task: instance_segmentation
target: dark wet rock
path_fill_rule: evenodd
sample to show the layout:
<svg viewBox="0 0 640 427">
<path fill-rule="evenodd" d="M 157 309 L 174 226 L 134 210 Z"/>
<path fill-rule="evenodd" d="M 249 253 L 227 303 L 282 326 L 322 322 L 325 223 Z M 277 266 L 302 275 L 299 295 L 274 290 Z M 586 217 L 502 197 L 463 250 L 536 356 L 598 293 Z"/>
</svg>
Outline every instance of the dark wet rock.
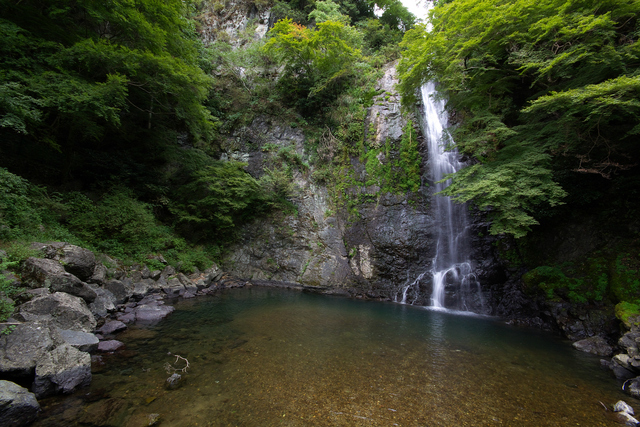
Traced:
<svg viewBox="0 0 640 427">
<path fill-rule="evenodd" d="M 86 283 L 81 281 L 80 279 L 73 275 L 65 272 L 64 274 L 50 277 L 50 290 L 53 292 L 62 292 L 82 298 L 88 303 L 93 302 L 98 296 L 97 292 Z"/>
<path fill-rule="evenodd" d="M 104 288 L 109 291 L 113 294 L 116 300 L 115 304 L 121 304 L 127 301 L 133 292 L 133 287 L 127 283 L 123 281 L 117 280 L 111 280 L 104 285 Z"/>
<path fill-rule="evenodd" d="M 61 329 L 67 329 L 88 332 L 92 332 L 96 326 L 96 321 L 85 302 L 80 298 L 61 292 L 56 293 L 35 298 L 19 307 L 18 312 L 15 317 L 21 321 L 44 320 L 50 319 Z"/>
<path fill-rule="evenodd" d="M 632 331 L 626 332 L 623 336 L 618 339 L 618 344 L 629 356 L 633 356 L 640 355 L 640 352 L 638 346 L 638 342 L 640 339 L 640 331 L 634 328 Z"/>
<path fill-rule="evenodd" d="M 578 350 L 600 356 L 610 356 L 613 352 L 613 347 L 603 338 L 599 336 L 594 336 L 573 343 L 573 347 Z"/>
<path fill-rule="evenodd" d="M 102 263 L 97 263 L 94 269 L 92 276 L 86 280 L 89 283 L 93 283 L 103 285 L 106 283 L 108 275 L 108 270 Z"/>
<path fill-rule="evenodd" d="M 52 350 L 57 346 L 64 343 L 63 339 L 60 335 L 58 331 L 50 320 L 40 320 L 21 324 L 16 326 L 12 333 L 0 335 L 0 373 L 13 377 L 24 377 L 32 375 L 34 371 L 38 360 L 44 354 Z"/>
<path fill-rule="evenodd" d="M 182 298 L 187 299 L 194 298 L 196 295 L 197 294 L 191 291 L 186 291 L 182 296 Z"/>
<path fill-rule="evenodd" d="M 92 373 L 95 373 L 100 372 L 105 369 L 107 365 L 103 356 L 101 355 L 97 355 L 93 354 L 95 355 L 91 355 L 91 367 Z"/>
<path fill-rule="evenodd" d="M 117 315 L 116 319 L 121 322 L 125 324 L 129 324 L 135 322 L 136 318 L 134 311 L 129 313 L 126 313 Z"/>
<path fill-rule="evenodd" d="M 124 420 L 125 412 L 127 408 L 127 404 L 124 399 L 114 398 L 108 398 L 92 403 L 86 407 L 78 421 L 82 424 L 94 426 L 107 426 L 124 425 Z"/>
<path fill-rule="evenodd" d="M 633 397 L 640 399 L 640 377 L 633 378 L 629 378 L 624 382 L 622 387 L 623 391 Z"/>
<path fill-rule="evenodd" d="M 144 304 L 137 307 L 135 311 L 136 320 L 140 322 L 149 323 L 153 323 L 158 321 L 164 318 L 174 311 L 174 307 L 170 306 L 162 305 L 150 305 Z"/>
<path fill-rule="evenodd" d="M 183 381 L 183 377 L 180 374 L 174 373 L 165 381 L 165 388 L 169 390 L 174 390 L 178 388 L 182 385 Z"/>
<path fill-rule="evenodd" d="M 61 393 L 67 394 L 72 392 L 79 388 L 88 386 L 91 381 L 91 358 L 89 354 L 81 351 L 68 344 L 63 344 L 50 351 L 45 353 L 38 361 L 35 372 L 36 374 L 32 389 L 38 398 Z"/>
<path fill-rule="evenodd" d="M 119 350 L 124 349 L 124 343 L 121 342 L 116 340 L 107 340 L 105 341 L 101 341 L 98 345 L 98 351 L 103 352 L 114 352 Z"/>
<path fill-rule="evenodd" d="M 89 308 L 92 313 L 98 318 L 102 318 L 106 317 L 110 313 L 116 311 L 115 303 L 117 298 L 108 290 L 100 287 L 95 287 L 94 289 L 97 295 L 96 299 L 91 303 L 89 304 Z"/>
<path fill-rule="evenodd" d="M 83 281 L 86 281 L 93 276 L 96 265 L 96 259 L 94 253 L 89 250 L 74 245 L 66 244 L 58 251 L 59 259 L 62 263 L 66 271 L 74 275 Z"/>
<path fill-rule="evenodd" d="M 63 266 L 59 261 L 51 259 L 44 259 L 29 257 L 23 264 L 22 271 L 23 283 L 27 286 L 33 288 L 45 287 L 55 292 L 63 292 L 80 297 L 89 302 L 95 300 L 96 296 L 95 291 L 77 277 L 65 271 Z"/>
<path fill-rule="evenodd" d="M 40 406 L 36 399 L 35 395 L 26 389 L 12 382 L 0 380 L 0 425 L 4 427 L 20 427 L 29 425 L 35 420 L 40 410 Z"/>
<path fill-rule="evenodd" d="M 630 364 L 630 357 L 625 354 L 621 354 L 614 356 L 609 364 L 609 366 L 616 378 L 625 380 L 632 378 L 636 376 L 633 369 Z"/>
<path fill-rule="evenodd" d="M 124 330 L 127 328 L 126 324 L 120 321 L 116 320 L 112 321 L 107 322 L 100 328 L 98 330 L 101 334 L 106 335 L 113 334 Z"/>
<path fill-rule="evenodd" d="M 99 339 L 94 334 L 85 332 L 69 330 L 59 330 L 60 335 L 64 339 L 66 343 L 76 348 L 81 351 L 87 352 L 91 352 L 96 351 L 98 347 Z"/>
</svg>

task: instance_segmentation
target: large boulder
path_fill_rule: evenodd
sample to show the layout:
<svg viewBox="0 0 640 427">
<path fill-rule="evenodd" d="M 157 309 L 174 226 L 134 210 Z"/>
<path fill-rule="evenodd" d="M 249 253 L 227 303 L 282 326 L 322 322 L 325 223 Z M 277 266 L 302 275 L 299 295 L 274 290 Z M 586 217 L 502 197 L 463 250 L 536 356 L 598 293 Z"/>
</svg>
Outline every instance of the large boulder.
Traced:
<svg viewBox="0 0 640 427">
<path fill-rule="evenodd" d="M 85 302 L 80 298 L 61 292 L 56 293 L 39 297 L 32 300 L 20 306 L 15 317 L 23 321 L 50 320 L 61 329 L 66 329 L 87 332 L 92 332 L 96 326 L 96 320 Z"/>
<path fill-rule="evenodd" d="M 80 279 L 73 275 L 66 272 L 60 275 L 52 276 L 50 279 L 50 290 L 53 292 L 62 292 L 82 298 L 88 303 L 93 302 L 97 297 L 97 292 L 86 283 L 81 281 Z"/>
<path fill-rule="evenodd" d="M 79 388 L 88 386 L 91 381 L 91 358 L 89 354 L 81 351 L 66 343 L 44 354 L 38 362 L 36 369 L 36 374 L 32 389 L 38 398 L 50 395 L 63 393 L 67 394 L 72 392 Z"/>
<path fill-rule="evenodd" d="M 20 427 L 29 425 L 34 421 L 40 410 L 40 406 L 37 401 L 35 395 L 24 388 L 12 382 L 0 380 L 0 424 L 4 427 Z"/>
<path fill-rule="evenodd" d="M 51 278 L 65 273 L 63 266 L 57 260 L 29 257 L 24 262 L 22 268 L 22 280 L 24 285 L 33 288 L 37 288 L 44 287 L 49 288 L 51 283 Z"/>
<path fill-rule="evenodd" d="M 96 298 L 97 294 L 88 285 L 72 274 L 66 272 L 63 266 L 59 261 L 51 259 L 44 259 L 29 257 L 24 263 L 22 269 L 22 280 L 25 285 L 32 288 L 48 288 L 55 292 L 63 292 L 83 298 L 88 302 L 92 302 Z"/>
<path fill-rule="evenodd" d="M 137 299 L 142 298 L 149 293 L 155 292 L 159 292 L 161 289 L 161 285 L 149 278 L 147 278 L 133 284 L 133 291 L 132 296 Z"/>
<path fill-rule="evenodd" d="M 112 293 L 116 299 L 116 304 L 121 304 L 125 302 L 132 296 L 133 292 L 133 287 L 130 283 L 118 280 L 111 280 L 104 285 L 104 288 Z"/>
<path fill-rule="evenodd" d="M 73 245 L 66 244 L 60 251 L 60 260 L 64 266 L 65 270 L 70 273 L 85 281 L 92 277 L 96 266 L 96 259 L 94 253 L 89 250 Z"/>
<path fill-rule="evenodd" d="M 13 378 L 28 377 L 32 375 L 36 367 L 37 361 L 46 353 L 51 351 L 59 345 L 64 343 L 64 339 L 60 335 L 57 329 L 50 320 L 39 320 L 34 322 L 24 323 L 19 325 L 9 334 L 0 334 L 0 373 Z"/>
<path fill-rule="evenodd" d="M 89 304 L 89 308 L 92 313 L 97 317 L 102 318 L 106 317 L 110 313 L 116 311 L 115 304 L 117 299 L 109 290 L 92 285 L 96 287 L 93 288 L 97 295 L 96 299 L 93 302 Z"/>
</svg>

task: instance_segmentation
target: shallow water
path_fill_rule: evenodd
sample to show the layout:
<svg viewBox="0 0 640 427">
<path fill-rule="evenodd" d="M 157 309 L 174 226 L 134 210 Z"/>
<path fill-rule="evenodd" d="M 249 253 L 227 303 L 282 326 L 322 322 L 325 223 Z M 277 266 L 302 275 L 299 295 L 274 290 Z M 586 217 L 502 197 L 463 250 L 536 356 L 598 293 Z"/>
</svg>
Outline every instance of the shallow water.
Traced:
<svg viewBox="0 0 640 427">
<path fill-rule="evenodd" d="M 455 315 L 411 306 L 344 299 L 269 288 L 231 289 L 215 296 L 178 302 L 174 313 L 159 325 L 147 328 L 133 328 L 117 337 L 128 345 L 126 355 L 109 359 L 104 370 L 94 373 L 91 388 L 62 399 L 56 398 L 44 402 L 44 413 L 36 425 L 85 425 L 148 426 L 148 414 L 159 413 L 162 426 L 565 426 L 614 426 L 599 402 L 611 405 L 621 398 L 629 401 L 609 372 L 600 369 L 598 359 L 572 349 L 569 343 L 540 332 L 513 328 L 489 318 Z M 162 365 L 184 366 L 181 360 L 175 363 L 176 354 L 187 358 L 190 364 L 182 387 L 166 391 L 163 383 L 169 375 Z"/>
</svg>

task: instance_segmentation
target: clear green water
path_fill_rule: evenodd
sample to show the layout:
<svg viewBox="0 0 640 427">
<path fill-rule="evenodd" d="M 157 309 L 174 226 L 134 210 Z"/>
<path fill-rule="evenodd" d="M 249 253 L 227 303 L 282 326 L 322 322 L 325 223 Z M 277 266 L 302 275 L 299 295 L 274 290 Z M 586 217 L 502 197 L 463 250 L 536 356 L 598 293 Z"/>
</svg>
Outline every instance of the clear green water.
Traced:
<svg viewBox="0 0 640 427">
<path fill-rule="evenodd" d="M 147 426 L 149 414 L 160 413 L 162 426 L 578 426 L 615 426 L 599 402 L 611 404 L 626 397 L 608 371 L 600 370 L 598 358 L 573 350 L 569 343 L 543 333 L 509 327 L 491 319 L 435 312 L 416 307 L 327 297 L 277 289 L 250 288 L 229 290 L 219 295 L 178 302 L 174 314 L 154 328 L 132 328 L 118 337 L 128 346 L 126 355 L 111 359 L 93 378 L 92 388 L 62 399 L 45 401 L 45 412 L 36 425 L 86 425 Z M 168 375 L 162 365 L 175 362 L 174 353 L 189 359 L 190 365 L 184 384 L 176 390 L 166 390 L 163 385 Z"/>
</svg>

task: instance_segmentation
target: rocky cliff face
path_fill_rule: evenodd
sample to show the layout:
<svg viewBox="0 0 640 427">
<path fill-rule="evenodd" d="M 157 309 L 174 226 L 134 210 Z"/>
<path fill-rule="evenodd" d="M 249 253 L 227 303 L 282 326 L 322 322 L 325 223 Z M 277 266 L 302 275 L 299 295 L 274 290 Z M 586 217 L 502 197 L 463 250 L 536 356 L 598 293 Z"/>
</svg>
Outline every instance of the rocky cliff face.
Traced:
<svg viewBox="0 0 640 427">
<path fill-rule="evenodd" d="M 382 194 L 374 200 L 357 206 L 357 215 L 344 209 L 337 211 L 326 187 L 311 180 L 313 168 L 305 173 L 296 172 L 294 178 L 299 194 L 294 202 L 297 208 L 297 214 L 279 215 L 252 223 L 242 229 L 242 239 L 232 247 L 223 265 L 226 271 L 243 278 L 295 282 L 324 291 L 341 292 L 378 298 L 393 299 L 402 284 L 420 274 L 428 265 L 433 249 L 433 237 L 430 233 L 432 218 L 426 193 L 411 201 L 405 196 Z M 273 118 L 259 117 L 250 126 L 231 135 L 239 142 L 240 149 L 226 155 L 248 162 L 248 171 L 258 177 L 269 160 L 262 147 L 294 147 L 298 155 L 305 158 L 304 137 L 302 132 Z M 388 140 L 393 144 L 398 144 L 407 121 L 400 113 L 399 99 L 393 87 L 396 82 L 395 69 L 391 64 L 386 69 L 377 89 L 382 92 L 369 110 L 365 126 L 371 139 L 382 144 Z M 356 157 L 352 161 L 353 173 L 364 178 L 367 173 L 364 165 Z M 368 188 L 352 187 L 346 190 L 354 195 L 377 190 Z"/>
</svg>

